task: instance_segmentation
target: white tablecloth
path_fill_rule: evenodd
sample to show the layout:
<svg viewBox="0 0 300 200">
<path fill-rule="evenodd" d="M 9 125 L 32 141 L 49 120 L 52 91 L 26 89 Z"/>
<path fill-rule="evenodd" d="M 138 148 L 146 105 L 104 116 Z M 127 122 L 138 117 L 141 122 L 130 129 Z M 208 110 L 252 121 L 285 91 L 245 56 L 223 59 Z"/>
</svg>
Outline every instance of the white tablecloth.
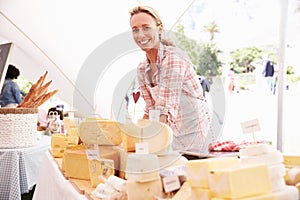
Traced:
<svg viewBox="0 0 300 200">
<path fill-rule="evenodd" d="M 21 194 L 26 193 L 35 185 L 38 177 L 40 165 L 44 154 L 50 148 L 51 137 L 43 135 L 42 136 L 36 145 L 32 147 L 27 148 L 13 149 L 0 149 L 0 200 L 6 200 L 11 199 L 16 200 L 21 199 Z"/>
<path fill-rule="evenodd" d="M 87 198 L 83 195 L 78 192 L 70 182 L 69 180 L 65 179 L 57 164 L 49 152 L 46 152 L 43 159 L 40 170 L 39 175 L 34 194 L 33 199 L 34 200 L 86 200 Z"/>
</svg>

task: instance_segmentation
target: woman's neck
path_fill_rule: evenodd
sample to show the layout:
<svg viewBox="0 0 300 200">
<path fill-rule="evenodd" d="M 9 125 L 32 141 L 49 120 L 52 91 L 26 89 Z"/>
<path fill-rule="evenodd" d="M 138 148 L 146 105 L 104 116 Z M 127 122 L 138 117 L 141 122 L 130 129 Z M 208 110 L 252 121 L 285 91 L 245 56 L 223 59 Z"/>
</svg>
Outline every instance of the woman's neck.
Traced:
<svg viewBox="0 0 300 200">
<path fill-rule="evenodd" d="M 150 49 L 150 50 L 146 52 L 147 59 L 148 59 L 150 64 L 156 64 L 157 60 L 158 49 L 156 48 L 152 49 Z"/>
</svg>

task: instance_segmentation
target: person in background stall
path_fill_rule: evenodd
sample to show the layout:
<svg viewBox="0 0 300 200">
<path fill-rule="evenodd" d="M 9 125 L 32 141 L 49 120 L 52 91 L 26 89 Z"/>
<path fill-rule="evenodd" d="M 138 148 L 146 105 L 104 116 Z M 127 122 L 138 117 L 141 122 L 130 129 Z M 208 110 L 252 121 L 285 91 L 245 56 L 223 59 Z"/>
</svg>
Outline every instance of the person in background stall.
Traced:
<svg viewBox="0 0 300 200">
<path fill-rule="evenodd" d="M 235 86 L 234 71 L 234 69 L 232 68 L 230 68 L 228 74 L 229 83 L 228 86 L 229 93 L 231 93 L 236 89 Z"/>
<path fill-rule="evenodd" d="M 20 89 L 18 85 L 14 80 L 18 78 L 20 74 L 20 72 L 18 68 L 11 64 L 9 64 L 2 89 L 0 96 L 0 103 L 1 107 L 13 107 L 11 108 L 17 107 L 17 106 L 22 100 L 22 95 Z"/>
<path fill-rule="evenodd" d="M 163 38 L 163 23 L 158 13 L 152 8 L 148 6 L 137 6 L 130 10 L 130 23 L 133 38 L 138 47 L 146 53 L 145 59 L 138 65 L 137 72 L 137 79 L 146 105 L 144 111 L 143 119 L 149 119 L 149 110 L 154 109 L 160 111 L 160 122 L 165 123 L 171 127 L 173 131 L 173 142 L 172 144 L 173 150 L 182 151 L 189 151 L 204 154 L 208 154 L 208 146 L 211 139 L 211 118 L 209 109 L 204 97 L 201 85 L 195 71 L 195 67 L 184 53 L 178 49 L 169 41 Z"/>
<path fill-rule="evenodd" d="M 275 70 L 274 69 L 274 65 L 272 61 L 269 57 L 270 56 L 265 56 L 264 60 L 263 61 L 263 69 L 262 73 L 263 77 L 265 77 L 267 89 L 269 94 L 275 94 L 275 83 L 274 74 Z"/>
</svg>

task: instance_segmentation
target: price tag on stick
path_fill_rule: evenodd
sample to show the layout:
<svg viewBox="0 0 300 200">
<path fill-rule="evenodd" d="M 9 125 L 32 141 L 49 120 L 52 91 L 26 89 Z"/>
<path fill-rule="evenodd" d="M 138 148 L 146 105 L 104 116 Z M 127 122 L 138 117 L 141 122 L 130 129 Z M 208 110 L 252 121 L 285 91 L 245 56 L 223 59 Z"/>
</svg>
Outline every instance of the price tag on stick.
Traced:
<svg viewBox="0 0 300 200">
<path fill-rule="evenodd" d="M 241 124 L 242 129 L 243 133 L 248 134 L 248 133 L 252 133 L 254 142 L 256 142 L 255 138 L 254 133 L 261 130 L 259 122 L 259 121 L 257 118 L 255 119 L 243 122 Z"/>
</svg>

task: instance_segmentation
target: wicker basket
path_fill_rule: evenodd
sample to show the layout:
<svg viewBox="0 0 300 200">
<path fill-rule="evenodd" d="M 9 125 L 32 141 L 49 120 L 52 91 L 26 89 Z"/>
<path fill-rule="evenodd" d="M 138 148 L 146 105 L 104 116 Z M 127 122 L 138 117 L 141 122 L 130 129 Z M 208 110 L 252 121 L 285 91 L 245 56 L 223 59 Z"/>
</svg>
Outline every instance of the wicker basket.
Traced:
<svg viewBox="0 0 300 200">
<path fill-rule="evenodd" d="M 0 131 L 0 148 L 18 148 L 29 147 L 34 146 L 37 142 L 37 114 L 38 110 L 30 108 L 0 108 L 0 124 L 1 122 Z"/>
</svg>

